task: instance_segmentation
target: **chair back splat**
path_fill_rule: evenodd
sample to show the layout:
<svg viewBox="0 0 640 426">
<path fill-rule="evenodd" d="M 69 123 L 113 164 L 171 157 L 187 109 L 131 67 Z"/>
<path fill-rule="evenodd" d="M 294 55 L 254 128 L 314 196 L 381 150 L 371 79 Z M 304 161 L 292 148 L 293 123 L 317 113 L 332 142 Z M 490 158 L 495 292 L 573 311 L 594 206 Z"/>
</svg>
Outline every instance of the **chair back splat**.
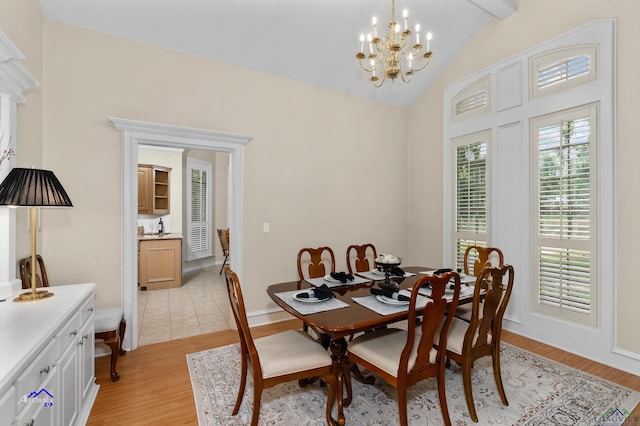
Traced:
<svg viewBox="0 0 640 426">
<path fill-rule="evenodd" d="M 374 261 L 377 257 L 377 252 L 375 246 L 372 244 L 369 243 L 361 245 L 351 245 L 347 248 L 346 255 L 346 260 L 349 273 L 371 271 L 375 265 Z M 355 254 L 355 258 L 351 256 Z"/>
<path fill-rule="evenodd" d="M 502 267 L 504 263 L 504 257 L 502 252 L 499 248 L 493 247 L 484 247 L 475 245 L 471 245 L 466 248 L 464 256 L 463 267 L 463 272 L 468 275 L 479 276 L 482 271 L 485 267 Z M 473 261 L 473 265 L 469 264 Z M 471 265 L 473 269 L 469 269 Z"/>
<path fill-rule="evenodd" d="M 334 252 L 330 247 L 319 247 L 317 248 L 303 248 L 298 252 L 297 261 L 297 266 L 299 279 L 303 280 L 306 278 L 317 278 L 322 277 L 332 272 L 335 272 L 336 264 Z"/>
</svg>

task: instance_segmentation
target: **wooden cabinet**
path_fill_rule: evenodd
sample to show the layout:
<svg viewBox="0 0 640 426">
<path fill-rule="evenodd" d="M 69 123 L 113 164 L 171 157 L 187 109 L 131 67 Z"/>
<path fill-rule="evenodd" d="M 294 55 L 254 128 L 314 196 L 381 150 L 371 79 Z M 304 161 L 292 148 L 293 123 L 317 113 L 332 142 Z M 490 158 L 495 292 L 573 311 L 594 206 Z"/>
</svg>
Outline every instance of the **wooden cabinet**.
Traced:
<svg viewBox="0 0 640 426">
<path fill-rule="evenodd" d="M 49 287 L 55 295 L 44 303 L 40 302 L 17 303 L 5 302 L 0 307 L 0 313 L 4 326 L 0 330 L 0 339 L 4 344 L 0 346 L 0 425 L 82 425 L 86 423 L 98 391 L 94 371 L 94 284 L 78 284 L 74 285 Z M 35 312 L 43 321 L 25 321 L 25 318 L 32 318 Z"/>
<path fill-rule="evenodd" d="M 161 215 L 170 213 L 170 174 L 171 168 L 150 165 L 138 164 L 138 214 L 157 214 Z"/>
<path fill-rule="evenodd" d="M 139 286 L 148 290 L 176 288 L 181 286 L 181 238 L 153 238 L 139 240 Z"/>
</svg>

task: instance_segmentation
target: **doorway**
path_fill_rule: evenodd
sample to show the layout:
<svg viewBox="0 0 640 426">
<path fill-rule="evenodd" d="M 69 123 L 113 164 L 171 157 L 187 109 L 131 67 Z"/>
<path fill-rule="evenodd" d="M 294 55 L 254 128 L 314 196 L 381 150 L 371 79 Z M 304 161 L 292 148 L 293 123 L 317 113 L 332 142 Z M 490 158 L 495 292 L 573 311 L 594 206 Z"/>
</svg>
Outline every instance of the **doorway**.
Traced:
<svg viewBox="0 0 640 426">
<path fill-rule="evenodd" d="M 145 122 L 111 117 L 110 121 L 121 133 L 122 171 L 122 259 L 122 278 L 121 283 L 122 302 L 126 320 L 130 324 L 138 324 L 137 281 L 137 180 L 138 144 L 220 151 L 229 153 L 228 200 L 228 227 L 234 231 L 230 233 L 230 245 L 237 248 L 233 252 L 238 254 L 230 258 L 230 264 L 242 280 L 243 264 L 242 255 L 243 251 L 242 224 L 243 212 L 242 193 L 243 161 L 244 145 L 251 140 L 250 136 L 232 134 L 208 130 Z M 129 327 L 122 346 L 129 351 L 138 347 L 138 327 Z"/>
</svg>

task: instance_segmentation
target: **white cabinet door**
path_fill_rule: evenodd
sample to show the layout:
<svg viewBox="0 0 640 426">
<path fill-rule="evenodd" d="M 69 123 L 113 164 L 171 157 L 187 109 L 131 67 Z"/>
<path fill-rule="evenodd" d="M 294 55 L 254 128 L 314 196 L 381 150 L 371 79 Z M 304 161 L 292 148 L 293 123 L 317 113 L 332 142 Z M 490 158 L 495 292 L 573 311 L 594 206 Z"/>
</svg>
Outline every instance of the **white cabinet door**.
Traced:
<svg viewBox="0 0 640 426">
<path fill-rule="evenodd" d="M 58 408 L 61 412 L 61 425 L 67 426 L 76 424 L 79 408 L 80 396 L 80 387 L 78 383 L 78 376 L 79 368 L 77 343 L 69 346 L 62 357 L 59 364 L 60 370 L 60 395 Z"/>
</svg>

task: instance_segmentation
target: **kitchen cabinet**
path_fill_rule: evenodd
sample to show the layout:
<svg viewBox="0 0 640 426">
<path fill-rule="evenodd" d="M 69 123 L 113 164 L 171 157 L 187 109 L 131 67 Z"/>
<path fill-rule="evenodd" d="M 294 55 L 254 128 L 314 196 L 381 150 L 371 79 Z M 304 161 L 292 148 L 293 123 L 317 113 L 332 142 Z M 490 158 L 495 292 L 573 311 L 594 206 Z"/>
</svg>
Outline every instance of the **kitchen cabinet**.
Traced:
<svg viewBox="0 0 640 426">
<path fill-rule="evenodd" d="M 54 296 L 44 301 L 18 303 L 8 301 L 0 305 L 0 314 L 4 326 L 0 330 L 0 340 L 6 344 L 0 345 L 0 425 L 82 425 L 86 423 L 98 391 L 98 386 L 95 382 L 94 363 L 94 295 L 95 283 L 83 284 L 49 287 Z"/>
<path fill-rule="evenodd" d="M 151 214 L 162 215 L 170 213 L 170 174 L 171 168 L 159 166 L 139 164 L 138 167 L 138 214 Z"/>
<path fill-rule="evenodd" d="M 181 244 L 182 240 L 181 236 L 172 236 L 172 234 L 161 236 L 139 237 L 139 286 L 148 290 L 164 289 L 181 287 L 182 282 L 181 255 Z"/>
</svg>

